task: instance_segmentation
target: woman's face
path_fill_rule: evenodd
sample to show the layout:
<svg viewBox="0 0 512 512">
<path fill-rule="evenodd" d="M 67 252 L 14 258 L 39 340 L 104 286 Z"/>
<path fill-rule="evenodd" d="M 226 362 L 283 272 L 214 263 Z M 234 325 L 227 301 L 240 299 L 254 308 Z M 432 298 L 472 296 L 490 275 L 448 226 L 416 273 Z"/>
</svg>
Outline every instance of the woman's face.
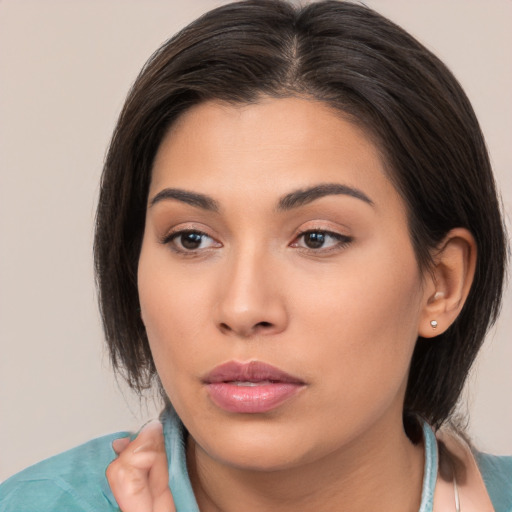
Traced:
<svg viewBox="0 0 512 512">
<path fill-rule="evenodd" d="M 138 276 L 141 309 L 157 370 L 168 396 L 201 451 L 219 462 L 242 468 L 271 469 L 290 467 L 381 441 L 385 432 L 401 432 L 402 408 L 409 366 L 426 297 L 409 235 L 404 204 L 385 173 L 379 153 L 364 132 L 319 102 L 291 99 L 262 99 L 258 104 L 235 106 L 210 101 L 195 107 L 183 115 L 162 141 L 154 164 Z"/>
</svg>

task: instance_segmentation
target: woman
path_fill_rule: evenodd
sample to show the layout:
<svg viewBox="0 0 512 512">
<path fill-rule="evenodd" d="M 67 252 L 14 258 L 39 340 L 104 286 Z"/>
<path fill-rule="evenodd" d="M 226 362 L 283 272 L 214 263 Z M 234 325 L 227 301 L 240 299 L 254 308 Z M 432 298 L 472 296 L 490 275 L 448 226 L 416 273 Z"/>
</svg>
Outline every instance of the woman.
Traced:
<svg viewBox="0 0 512 512">
<path fill-rule="evenodd" d="M 203 510 L 491 510 L 512 510 L 512 459 L 475 455 L 454 434 L 433 434 L 449 422 L 470 367 L 499 308 L 505 264 L 505 238 L 490 165 L 478 124 L 464 92 L 443 64 L 405 32 L 367 8 L 350 3 L 322 2 L 301 8 L 282 2 L 260 0 L 229 4 L 208 13 L 163 46 L 147 64 L 130 92 L 113 137 L 102 179 L 96 234 L 96 266 L 104 325 L 113 363 L 137 391 L 157 380 L 167 407 L 161 416 L 165 442 L 153 426 L 127 447 L 123 440 L 114 445 L 121 455 L 115 463 L 111 443 L 124 434 L 104 437 L 22 472 L 4 484 L 1 510 L 110 510 L 149 509 Z"/>
</svg>

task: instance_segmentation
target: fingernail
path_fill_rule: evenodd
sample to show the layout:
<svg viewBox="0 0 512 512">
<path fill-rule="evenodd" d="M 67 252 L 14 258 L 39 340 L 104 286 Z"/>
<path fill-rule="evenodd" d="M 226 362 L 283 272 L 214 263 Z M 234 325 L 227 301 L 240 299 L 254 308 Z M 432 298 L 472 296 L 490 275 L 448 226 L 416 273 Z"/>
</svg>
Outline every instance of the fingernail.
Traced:
<svg viewBox="0 0 512 512">
<path fill-rule="evenodd" d="M 139 430 L 145 430 L 153 428 L 161 428 L 162 426 L 161 421 L 157 419 L 153 419 L 144 424 L 143 427 Z"/>
</svg>

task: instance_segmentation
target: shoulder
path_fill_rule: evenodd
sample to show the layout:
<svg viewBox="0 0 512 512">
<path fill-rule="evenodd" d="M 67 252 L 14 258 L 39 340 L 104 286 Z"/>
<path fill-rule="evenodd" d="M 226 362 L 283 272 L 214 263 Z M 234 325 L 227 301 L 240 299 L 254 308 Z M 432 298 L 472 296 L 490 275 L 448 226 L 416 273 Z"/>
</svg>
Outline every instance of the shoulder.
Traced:
<svg viewBox="0 0 512 512">
<path fill-rule="evenodd" d="M 479 452 L 475 452 L 474 455 L 486 486 L 488 492 L 496 512 L 512 512 L 512 456 L 497 456 Z"/>
<path fill-rule="evenodd" d="M 95 512 L 119 510 L 111 492 L 105 474 L 106 468 L 115 457 L 111 444 L 114 439 L 128 435 L 125 431 L 92 440 L 84 444 L 38 463 L 11 477 L 0 485 L 0 512 L 41 512 L 61 510 L 72 510 L 78 512 Z"/>
<path fill-rule="evenodd" d="M 473 447 L 455 429 L 445 428 L 437 432 L 438 441 L 443 448 L 438 452 L 450 461 L 449 467 L 455 470 L 459 492 L 473 508 L 470 510 L 492 510 L 496 512 L 512 512 L 512 456 L 498 456 L 486 454 L 478 451 Z"/>
</svg>

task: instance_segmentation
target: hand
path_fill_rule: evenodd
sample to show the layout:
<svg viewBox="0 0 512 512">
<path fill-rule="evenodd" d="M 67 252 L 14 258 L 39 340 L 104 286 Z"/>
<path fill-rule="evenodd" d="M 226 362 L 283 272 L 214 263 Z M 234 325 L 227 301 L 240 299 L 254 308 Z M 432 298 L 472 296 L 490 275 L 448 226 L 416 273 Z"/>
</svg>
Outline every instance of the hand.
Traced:
<svg viewBox="0 0 512 512">
<path fill-rule="evenodd" d="M 108 467 L 106 471 L 106 476 L 117 503 L 123 512 L 176 512 L 176 510 L 170 489 L 168 485 L 168 470 L 166 453 L 161 423 L 156 420 L 147 424 L 133 441 L 128 438 L 121 438 L 114 441 L 112 445 L 118 456 Z"/>
</svg>

